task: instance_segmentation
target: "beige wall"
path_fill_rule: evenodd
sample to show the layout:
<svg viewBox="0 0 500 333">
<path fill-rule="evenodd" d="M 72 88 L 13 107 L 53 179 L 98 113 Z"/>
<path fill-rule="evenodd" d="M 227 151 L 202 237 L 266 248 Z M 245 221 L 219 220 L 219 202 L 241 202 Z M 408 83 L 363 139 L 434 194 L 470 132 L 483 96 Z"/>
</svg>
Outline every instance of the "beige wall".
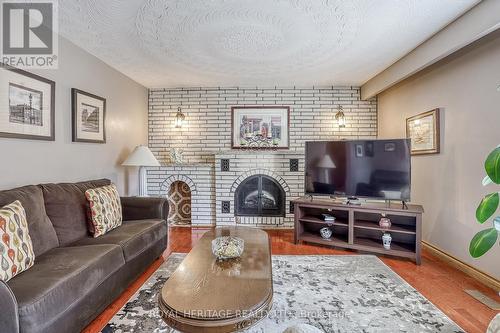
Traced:
<svg viewBox="0 0 500 333">
<path fill-rule="evenodd" d="M 75 181 L 103 177 L 107 177 L 116 182 L 122 194 L 131 193 L 135 194 L 137 190 L 137 177 L 134 170 L 130 171 L 130 186 L 128 180 L 127 173 L 119 164 L 136 145 L 147 143 L 147 89 L 61 37 L 59 47 L 59 70 L 38 70 L 33 72 L 56 82 L 56 142 L 0 138 L 0 150 L 3 156 L 0 163 L 0 188 L 5 189 L 20 185 L 44 182 Z M 77 88 L 107 98 L 106 130 L 107 144 L 75 143 L 71 142 L 71 88 Z"/>
<path fill-rule="evenodd" d="M 476 232 L 491 226 L 491 222 L 482 226 L 475 222 L 475 210 L 481 198 L 488 193 L 499 189 L 493 185 L 483 188 L 481 182 L 485 174 L 483 166 L 484 159 L 490 151 L 500 143 L 500 92 L 496 90 L 500 84 L 500 37 L 470 48 L 459 55 L 441 62 L 430 69 L 397 85 L 378 96 L 379 123 L 379 138 L 405 137 L 405 119 L 410 116 L 439 107 L 441 111 L 442 120 L 441 124 L 442 150 L 439 155 L 417 156 L 412 157 L 412 202 L 422 204 L 425 209 L 423 239 L 479 269 L 495 277 L 500 279 L 500 266 L 498 262 L 500 251 L 499 245 L 495 245 L 494 249 L 480 259 L 472 259 L 468 253 L 469 242 Z"/>
</svg>

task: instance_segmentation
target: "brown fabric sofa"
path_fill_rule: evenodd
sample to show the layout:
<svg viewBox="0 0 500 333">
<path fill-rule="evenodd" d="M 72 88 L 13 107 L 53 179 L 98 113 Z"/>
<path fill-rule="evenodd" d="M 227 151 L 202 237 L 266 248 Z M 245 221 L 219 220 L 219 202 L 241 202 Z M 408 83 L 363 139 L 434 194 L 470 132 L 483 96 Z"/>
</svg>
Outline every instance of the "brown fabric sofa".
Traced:
<svg viewBox="0 0 500 333">
<path fill-rule="evenodd" d="M 0 331 L 12 333 L 21 332 L 79 332 L 100 313 L 165 250 L 167 242 L 167 225 L 168 205 L 163 198 L 121 198 L 124 222 L 121 226 L 98 238 L 92 238 L 87 232 L 87 203 L 84 194 L 87 189 L 110 184 L 108 179 L 75 183 L 31 185 L 0 192 L 0 207 L 19 199 L 26 210 L 30 233 L 36 258 L 34 266 L 5 283 L 0 280 Z"/>
</svg>

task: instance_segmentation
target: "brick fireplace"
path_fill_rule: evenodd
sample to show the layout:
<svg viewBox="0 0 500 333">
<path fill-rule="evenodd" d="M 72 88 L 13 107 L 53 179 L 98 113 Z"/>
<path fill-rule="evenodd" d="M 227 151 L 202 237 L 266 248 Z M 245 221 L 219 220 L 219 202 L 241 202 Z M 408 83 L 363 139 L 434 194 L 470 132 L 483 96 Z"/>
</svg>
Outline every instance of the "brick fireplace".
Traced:
<svg viewBox="0 0 500 333">
<path fill-rule="evenodd" d="M 310 140 L 354 139 L 377 138 L 377 99 L 361 100 L 359 87 L 312 87 L 308 88 L 288 87 L 248 88 L 231 87 L 195 88 L 157 88 L 149 90 L 149 146 L 163 166 L 148 169 L 148 189 L 150 195 L 167 196 L 172 183 L 179 180 L 185 182 L 191 189 L 191 225 L 229 225 L 240 224 L 279 228 L 293 227 L 293 215 L 289 201 L 304 194 L 304 181 L 304 142 Z M 276 105 L 290 106 L 290 150 L 268 151 L 243 151 L 231 149 L 231 106 Z M 238 188 L 252 177 L 257 180 L 257 188 L 244 195 L 249 205 L 256 201 L 257 213 L 242 213 L 236 210 Z M 169 152 L 173 148 L 184 149 L 185 164 L 177 165 L 170 164 Z M 334 117 L 338 105 L 342 105 L 346 116 L 346 127 L 340 129 Z M 186 115 L 186 125 L 182 128 L 174 128 L 174 121 L 178 106 Z M 264 178 L 264 188 L 270 184 L 277 185 L 273 196 L 261 190 Z M 270 205 L 278 205 L 280 210 L 267 214 L 261 214 Z"/>
<path fill-rule="evenodd" d="M 214 155 L 215 162 L 216 216 L 217 225 L 245 224 L 256 225 L 266 227 L 291 227 L 293 223 L 293 214 L 290 209 L 290 200 L 303 194 L 303 154 L 295 152 L 271 151 L 248 152 L 244 151 L 225 151 Z M 237 214 L 236 209 L 237 202 L 236 197 L 238 188 L 254 176 L 266 179 L 271 183 L 279 186 L 281 190 L 276 199 L 283 201 L 275 203 L 284 210 L 278 213 L 274 210 L 269 214 Z"/>
<path fill-rule="evenodd" d="M 215 164 L 182 164 L 148 168 L 147 173 L 149 194 L 153 196 L 167 196 L 171 185 L 177 181 L 183 181 L 189 186 L 191 193 L 191 225 L 195 226 L 212 225 L 228 225 L 243 224 L 274 228 L 279 227 L 288 228 L 293 225 L 293 213 L 290 208 L 290 200 L 303 194 L 303 157 L 301 153 L 283 152 L 237 152 L 229 151 L 215 154 Z M 256 213 L 245 213 L 237 214 L 236 209 L 238 190 L 251 178 L 257 179 L 256 195 L 265 197 L 272 193 L 276 208 L 261 202 Z M 269 186 L 274 186 L 275 192 L 269 191 Z"/>
<path fill-rule="evenodd" d="M 261 174 L 257 174 L 249 177 L 239 184 L 235 192 L 233 203 L 235 207 L 235 216 L 260 216 L 264 217 L 271 216 L 285 216 L 285 193 L 281 185 L 273 178 L 267 175 Z"/>
</svg>

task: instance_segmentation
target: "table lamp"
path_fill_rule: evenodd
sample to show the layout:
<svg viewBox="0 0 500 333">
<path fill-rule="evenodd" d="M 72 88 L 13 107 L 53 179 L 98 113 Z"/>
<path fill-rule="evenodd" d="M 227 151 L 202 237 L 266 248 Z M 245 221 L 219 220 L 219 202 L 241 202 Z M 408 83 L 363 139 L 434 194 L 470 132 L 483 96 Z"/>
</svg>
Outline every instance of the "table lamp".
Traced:
<svg viewBox="0 0 500 333">
<path fill-rule="evenodd" d="M 145 167 L 156 166 L 160 166 L 160 164 L 156 158 L 147 146 L 139 145 L 134 150 L 122 164 L 122 166 L 130 166 L 139 167 L 139 196 L 145 197 L 149 195 L 147 195 L 147 186 L 146 171 Z"/>
<path fill-rule="evenodd" d="M 317 165 L 318 168 L 320 168 L 324 169 L 325 177 L 325 183 L 328 184 L 330 183 L 329 176 L 329 171 L 330 169 L 334 169 L 337 167 L 331 158 L 331 156 L 327 154 L 325 154 L 321 159 Z"/>
</svg>

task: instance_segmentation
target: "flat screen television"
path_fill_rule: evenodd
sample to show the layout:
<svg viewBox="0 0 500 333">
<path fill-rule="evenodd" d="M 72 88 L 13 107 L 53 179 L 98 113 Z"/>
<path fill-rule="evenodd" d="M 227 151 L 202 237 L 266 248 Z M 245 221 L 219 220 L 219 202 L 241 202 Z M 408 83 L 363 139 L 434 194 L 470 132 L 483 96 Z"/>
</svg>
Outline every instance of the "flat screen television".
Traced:
<svg viewBox="0 0 500 333">
<path fill-rule="evenodd" d="M 411 171 L 410 139 L 393 139 L 391 140 L 364 140 L 342 141 L 311 141 L 305 143 L 305 194 L 310 195 L 324 195 L 340 197 L 373 198 L 377 199 L 410 201 Z"/>
</svg>

